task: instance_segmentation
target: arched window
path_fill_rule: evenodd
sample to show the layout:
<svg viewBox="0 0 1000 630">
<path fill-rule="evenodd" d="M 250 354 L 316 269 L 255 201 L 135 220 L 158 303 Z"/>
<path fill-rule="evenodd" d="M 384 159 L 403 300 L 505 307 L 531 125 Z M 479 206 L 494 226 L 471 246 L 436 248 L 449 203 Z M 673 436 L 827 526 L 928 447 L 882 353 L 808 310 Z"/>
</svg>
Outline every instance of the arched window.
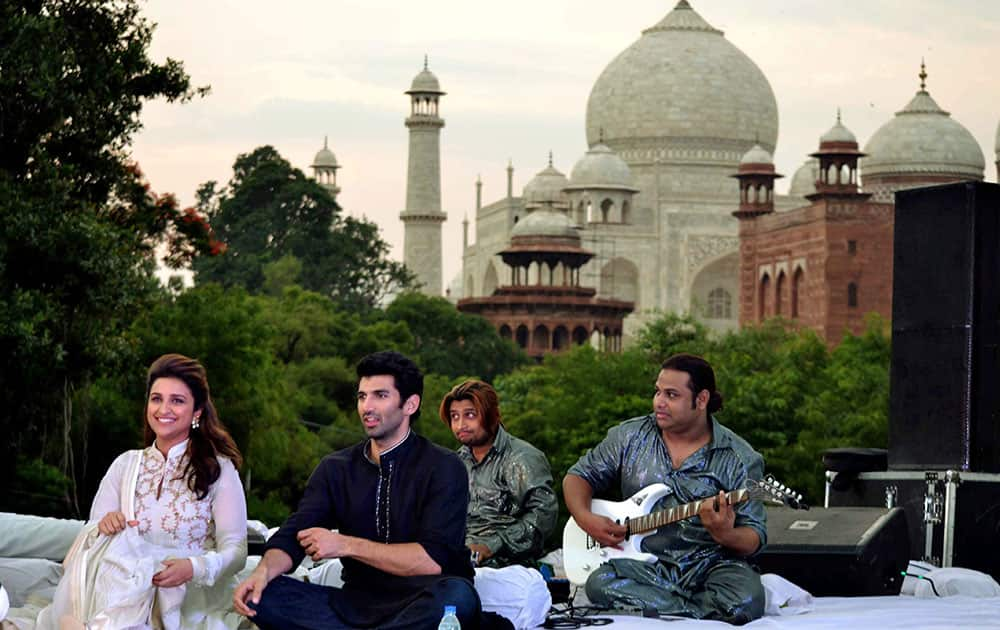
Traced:
<svg viewBox="0 0 1000 630">
<path fill-rule="evenodd" d="M 587 343 L 589 336 L 586 329 L 580 326 L 579 326 L 574 329 L 572 336 L 574 344 L 578 345 L 582 345 Z"/>
<path fill-rule="evenodd" d="M 499 330 L 499 334 L 502 339 L 509 340 L 513 338 L 513 332 L 510 326 L 504 323 Z"/>
<path fill-rule="evenodd" d="M 536 350 L 548 350 L 550 347 L 549 331 L 547 327 L 543 325 L 538 325 L 534 330 L 532 337 L 532 348 Z"/>
<path fill-rule="evenodd" d="M 710 291 L 708 295 L 707 306 L 707 318 L 712 319 L 730 319 L 732 316 L 732 299 L 730 293 L 723 288 L 719 287 Z"/>
<path fill-rule="evenodd" d="M 621 216 L 622 223 L 626 224 L 631 223 L 631 208 L 630 204 L 627 200 L 622 202 L 622 218 Z"/>
<path fill-rule="evenodd" d="M 523 349 L 527 349 L 529 334 L 527 327 L 523 324 L 517 327 L 516 334 L 516 342 L 519 347 Z"/>
<path fill-rule="evenodd" d="M 786 279 L 786 275 L 782 270 L 778 275 L 775 288 L 775 301 L 774 308 L 775 314 L 780 316 L 783 312 L 782 305 L 783 307 Z"/>
<path fill-rule="evenodd" d="M 858 307 L 858 285 L 852 281 L 848 286 L 848 307 L 853 308 Z"/>
<path fill-rule="evenodd" d="M 800 295 L 804 274 L 802 268 L 798 267 L 794 272 L 792 280 L 791 294 L 790 315 L 793 318 L 799 318 L 799 305 Z"/>
<path fill-rule="evenodd" d="M 613 202 L 609 199 L 604 199 L 601 204 L 601 221 L 605 223 L 609 222 L 610 215 L 613 208 Z"/>
<path fill-rule="evenodd" d="M 569 346 L 569 331 L 565 326 L 559 325 L 553 332 L 552 346 L 553 350 L 560 350 Z"/>
<path fill-rule="evenodd" d="M 760 280 L 758 294 L 758 321 L 763 321 L 769 314 L 770 310 L 769 305 L 770 283 L 770 278 L 768 274 L 764 274 Z"/>
</svg>

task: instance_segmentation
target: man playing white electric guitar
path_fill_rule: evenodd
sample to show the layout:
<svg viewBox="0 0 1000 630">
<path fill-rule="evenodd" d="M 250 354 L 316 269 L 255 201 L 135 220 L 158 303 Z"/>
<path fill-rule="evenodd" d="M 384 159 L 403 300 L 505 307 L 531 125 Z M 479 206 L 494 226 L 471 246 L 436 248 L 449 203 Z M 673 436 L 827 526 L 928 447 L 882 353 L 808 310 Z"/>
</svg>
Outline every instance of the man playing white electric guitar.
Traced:
<svg viewBox="0 0 1000 630">
<path fill-rule="evenodd" d="M 655 384 L 652 414 L 625 421 L 610 429 L 604 441 L 582 456 L 563 479 L 564 501 L 577 524 L 597 543 L 612 547 L 624 544 L 628 528 L 590 510 L 592 497 L 619 490 L 622 497 L 630 497 L 651 484 L 664 484 L 669 491 L 655 505 L 659 510 L 715 496 L 715 500 L 703 501 L 696 517 L 679 520 L 644 537 L 641 550 L 655 556 L 656 562 L 627 558 L 612 559 L 594 569 L 586 582 L 586 593 L 592 602 L 610 607 L 654 609 L 657 614 L 722 620 L 741 625 L 763 616 L 764 592 L 759 576 L 745 561 L 766 543 L 766 511 L 758 500 L 731 505 L 726 493 L 743 488 L 750 479 L 763 479 L 763 458 L 745 441 L 714 419 L 711 414 L 722 409 L 722 396 L 716 390 L 714 370 L 703 358 L 680 353 L 664 361 Z"/>
</svg>

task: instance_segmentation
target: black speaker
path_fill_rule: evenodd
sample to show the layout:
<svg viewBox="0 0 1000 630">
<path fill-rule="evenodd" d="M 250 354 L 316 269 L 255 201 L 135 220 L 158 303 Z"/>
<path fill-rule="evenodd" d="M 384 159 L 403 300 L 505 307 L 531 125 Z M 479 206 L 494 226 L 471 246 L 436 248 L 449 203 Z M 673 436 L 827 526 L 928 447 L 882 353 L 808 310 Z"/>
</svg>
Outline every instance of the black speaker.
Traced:
<svg viewBox="0 0 1000 630">
<path fill-rule="evenodd" d="M 902 191 L 896 194 L 894 236 L 893 301 L 889 448 L 890 469 L 930 470 L 947 469 L 1000 472 L 1000 266 L 1000 185 L 971 182 Z"/>
<path fill-rule="evenodd" d="M 841 596 L 898 595 L 902 584 L 901 572 L 907 569 L 910 551 L 909 537 L 905 513 L 900 509 L 842 507 L 838 508 L 817 508 L 809 511 L 793 510 L 785 508 L 767 508 L 767 546 L 754 560 L 762 573 L 775 573 L 805 589 L 815 596 Z"/>
</svg>

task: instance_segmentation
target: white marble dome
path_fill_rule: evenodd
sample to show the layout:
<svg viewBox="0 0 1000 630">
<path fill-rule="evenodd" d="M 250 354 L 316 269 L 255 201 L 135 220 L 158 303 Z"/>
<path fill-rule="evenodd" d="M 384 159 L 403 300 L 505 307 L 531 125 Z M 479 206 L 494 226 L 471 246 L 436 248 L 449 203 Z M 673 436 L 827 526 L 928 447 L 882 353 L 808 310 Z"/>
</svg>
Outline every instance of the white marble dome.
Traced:
<svg viewBox="0 0 1000 630">
<path fill-rule="evenodd" d="M 522 195 L 525 207 L 530 208 L 541 206 L 553 206 L 564 207 L 568 202 L 564 189 L 570 184 L 566 176 L 554 167 L 550 158 L 548 166 L 533 177 L 523 189 Z"/>
<path fill-rule="evenodd" d="M 864 150 L 868 157 L 862 158 L 860 164 L 863 179 L 883 175 L 908 174 L 940 174 L 982 180 L 985 165 L 983 152 L 971 133 L 942 109 L 925 90 L 920 90 L 906 106 L 875 132 L 866 145 Z"/>
<path fill-rule="evenodd" d="M 419 93 L 428 93 L 445 94 L 441 90 L 439 82 L 437 78 L 428 68 L 425 61 L 425 67 L 415 77 L 412 82 L 410 89 L 406 94 Z"/>
<path fill-rule="evenodd" d="M 741 159 L 739 164 L 773 164 L 773 159 L 770 153 L 758 144 L 756 144 L 748 151 L 747 151 Z"/>
<path fill-rule="evenodd" d="M 580 236 L 569 217 L 564 213 L 544 208 L 529 214 L 515 225 L 511 231 L 511 237 L 558 237 L 575 239 L 579 240 Z"/>
<path fill-rule="evenodd" d="M 327 140 L 325 138 L 324 145 L 315 155 L 312 166 L 315 167 L 325 167 L 340 168 L 335 155 L 329 148 Z"/>
<path fill-rule="evenodd" d="M 570 179 L 570 188 L 581 189 L 594 188 L 635 190 L 630 169 L 623 159 L 601 142 L 592 147 L 577 162 L 572 169 Z"/>
<path fill-rule="evenodd" d="M 842 124 L 839 113 L 835 125 L 820 137 L 820 145 L 830 142 L 852 143 L 857 144 L 857 140 L 854 134 Z"/>
<path fill-rule="evenodd" d="M 795 172 L 791 180 L 789 190 L 789 195 L 803 197 L 816 192 L 815 183 L 819 176 L 819 159 L 810 157 L 806 160 Z"/>
<path fill-rule="evenodd" d="M 686 0 L 681 0 L 663 20 L 644 31 L 639 39 L 616 57 L 604 70 L 592 88 L 587 107 L 587 138 L 590 145 L 602 138 L 612 147 L 667 148 L 674 150 L 677 160 L 698 160 L 706 157 L 705 152 L 723 156 L 734 163 L 749 145 L 759 143 L 770 152 L 774 150 L 778 133 L 778 112 L 774 94 L 767 79 L 755 63 L 694 11 Z"/>
</svg>

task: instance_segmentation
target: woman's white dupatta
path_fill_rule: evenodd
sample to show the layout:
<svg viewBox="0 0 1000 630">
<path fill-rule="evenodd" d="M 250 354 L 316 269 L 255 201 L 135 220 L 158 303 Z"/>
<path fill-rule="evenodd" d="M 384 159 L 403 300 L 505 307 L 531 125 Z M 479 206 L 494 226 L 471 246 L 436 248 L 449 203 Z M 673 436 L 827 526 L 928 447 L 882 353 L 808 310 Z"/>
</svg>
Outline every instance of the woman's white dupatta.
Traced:
<svg viewBox="0 0 1000 630">
<path fill-rule="evenodd" d="M 111 536 L 101 535 L 94 523 L 86 526 L 77 537 L 64 560 L 64 575 L 57 588 L 52 604 L 39 613 L 36 630 L 49 630 L 83 626 L 92 630 L 163 628 L 169 630 L 180 627 L 180 611 L 186 590 L 184 586 L 159 589 L 152 585 L 152 577 L 160 568 L 160 562 L 171 555 L 171 550 L 151 544 L 144 540 L 135 527 L 127 526 L 123 531 Z M 135 520 L 134 497 L 143 451 L 131 451 L 120 494 L 122 511 L 128 521 Z"/>
</svg>

